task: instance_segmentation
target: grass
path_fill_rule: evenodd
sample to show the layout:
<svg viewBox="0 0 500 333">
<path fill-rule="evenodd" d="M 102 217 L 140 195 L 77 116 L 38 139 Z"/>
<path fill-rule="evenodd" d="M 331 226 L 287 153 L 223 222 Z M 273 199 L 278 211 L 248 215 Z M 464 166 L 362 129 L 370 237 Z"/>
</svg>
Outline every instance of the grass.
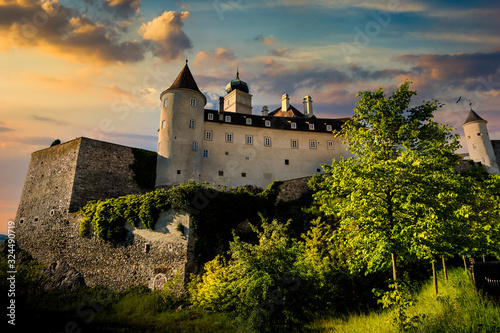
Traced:
<svg viewBox="0 0 500 333">
<path fill-rule="evenodd" d="M 420 319 L 412 331 L 419 332 L 469 332 L 500 333 L 500 309 L 499 305 L 487 297 L 483 297 L 481 293 L 477 293 L 466 272 L 462 269 L 457 268 L 449 270 L 449 280 L 445 281 L 441 273 L 438 280 L 439 292 L 436 298 L 432 281 L 426 282 L 414 296 L 415 304 L 407 309 L 407 315 Z M 340 318 L 326 318 L 315 321 L 310 326 L 311 330 L 322 332 L 347 332 L 351 333 L 384 332 L 400 332 L 397 328 L 392 325 L 392 314 L 390 310 L 378 310 L 365 314 L 358 314 L 354 313 Z"/>
</svg>

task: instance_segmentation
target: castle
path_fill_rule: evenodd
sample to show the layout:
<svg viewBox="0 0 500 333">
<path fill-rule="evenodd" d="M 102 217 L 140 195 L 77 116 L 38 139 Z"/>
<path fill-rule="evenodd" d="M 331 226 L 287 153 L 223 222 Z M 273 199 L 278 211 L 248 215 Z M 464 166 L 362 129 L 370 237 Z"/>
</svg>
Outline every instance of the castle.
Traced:
<svg viewBox="0 0 500 333">
<path fill-rule="evenodd" d="M 161 213 L 153 231 L 143 227 L 135 228 L 126 223 L 125 227 L 128 231 L 127 242 L 119 246 L 104 243 L 95 236 L 79 237 L 80 218 L 76 212 L 89 201 L 149 192 L 154 189 L 192 181 L 214 183 L 232 187 L 250 184 L 265 188 L 274 179 L 288 180 L 280 186 L 278 200 L 295 201 L 308 190 L 306 177 L 321 171 L 320 165 L 350 154 L 331 131 L 340 128 L 346 119 L 327 119 L 314 117 L 311 96 L 304 96 L 304 113 L 290 105 L 287 93 L 282 96 L 282 106 L 271 113 L 265 105 L 260 116 L 252 113 L 252 96 L 246 83 L 239 78 L 239 73 L 226 87 L 227 95 L 219 100 L 219 110 L 205 109 L 206 98 L 199 89 L 186 63 L 173 84 L 161 94 L 161 112 L 157 153 L 86 138 L 79 138 L 38 151 L 32 154 L 15 221 L 17 230 L 16 237 L 20 247 L 32 254 L 34 258 L 48 265 L 57 261 L 65 263 L 82 274 L 88 286 L 103 285 L 118 290 L 137 284 L 154 284 L 154 279 L 159 273 L 169 277 L 176 273 L 187 274 L 193 262 L 193 248 L 196 240 L 188 213 L 172 210 Z M 463 126 L 471 159 L 486 168 L 488 172 L 498 174 L 500 161 L 500 140 L 490 141 L 485 120 L 472 110 Z M 186 231 L 184 236 L 175 231 L 180 223 Z"/>
<path fill-rule="evenodd" d="M 313 114 L 312 98 L 308 95 L 303 98 L 304 113 L 290 104 L 288 93 L 282 96 L 281 107 L 271 112 L 264 106 L 259 116 L 252 113 L 252 98 L 247 83 L 240 80 L 238 71 L 235 79 L 226 85 L 226 97 L 220 97 L 218 110 L 205 110 L 206 98 L 199 89 L 186 62 L 186 64 L 172 85 L 160 95 L 162 105 L 159 130 L 156 187 L 170 186 L 190 181 L 214 183 L 235 187 L 247 185 L 255 185 L 264 188 L 276 179 L 285 180 L 308 176 L 321 172 L 321 164 L 330 163 L 334 159 L 351 156 L 339 139 L 332 134 L 332 130 L 339 130 L 347 118 L 338 119 L 318 118 Z"/>
</svg>

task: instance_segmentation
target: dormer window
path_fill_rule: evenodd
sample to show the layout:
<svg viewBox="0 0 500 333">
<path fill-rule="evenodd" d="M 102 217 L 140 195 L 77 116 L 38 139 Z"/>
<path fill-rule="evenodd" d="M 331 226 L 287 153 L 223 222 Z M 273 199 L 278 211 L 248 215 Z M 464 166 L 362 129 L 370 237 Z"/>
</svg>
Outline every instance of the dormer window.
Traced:
<svg viewBox="0 0 500 333">
<path fill-rule="evenodd" d="M 291 127 L 292 129 L 296 129 L 297 128 L 297 124 L 295 122 L 291 122 Z"/>
<path fill-rule="evenodd" d="M 251 125 L 252 123 L 252 119 L 250 118 L 246 118 L 246 123 L 247 125 Z"/>
<path fill-rule="evenodd" d="M 231 116 L 226 115 L 225 118 L 225 122 L 231 122 Z"/>
<path fill-rule="evenodd" d="M 190 100 L 190 106 L 195 107 L 196 105 L 196 99 L 192 98 Z"/>
<path fill-rule="evenodd" d="M 327 125 L 326 128 L 327 131 L 331 132 L 332 130 L 332 125 Z"/>
<path fill-rule="evenodd" d="M 265 120 L 265 125 L 266 127 L 270 127 L 271 125 L 271 121 L 269 120 Z"/>
<path fill-rule="evenodd" d="M 314 130 L 315 129 L 314 124 L 309 124 L 309 130 Z"/>
<path fill-rule="evenodd" d="M 207 115 L 208 120 L 213 120 L 214 118 L 214 117 L 213 113 L 208 113 L 208 117 Z"/>
</svg>

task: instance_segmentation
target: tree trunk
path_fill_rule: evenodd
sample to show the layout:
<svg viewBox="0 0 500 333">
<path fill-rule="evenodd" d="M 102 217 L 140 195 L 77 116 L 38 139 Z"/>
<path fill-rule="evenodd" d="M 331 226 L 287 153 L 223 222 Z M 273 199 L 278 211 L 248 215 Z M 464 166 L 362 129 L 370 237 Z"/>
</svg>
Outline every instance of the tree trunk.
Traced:
<svg viewBox="0 0 500 333">
<path fill-rule="evenodd" d="M 447 272 L 446 263 L 444 256 L 442 256 L 442 260 L 444 275 L 446 281 L 448 281 L 448 276 Z"/>
<path fill-rule="evenodd" d="M 435 295 L 436 297 L 438 294 L 438 287 L 437 280 L 436 267 L 435 260 L 432 261 L 433 280 L 434 285 Z"/>
<path fill-rule="evenodd" d="M 483 255 L 483 262 L 486 262 L 485 255 Z"/>
<path fill-rule="evenodd" d="M 467 271 L 468 270 L 465 256 L 464 254 L 463 257 L 464 269 Z"/>
<path fill-rule="evenodd" d="M 391 253 L 392 266 L 393 272 L 393 278 L 396 290 L 398 289 L 397 282 L 397 268 L 396 258 L 394 253 Z"/>
</svg>

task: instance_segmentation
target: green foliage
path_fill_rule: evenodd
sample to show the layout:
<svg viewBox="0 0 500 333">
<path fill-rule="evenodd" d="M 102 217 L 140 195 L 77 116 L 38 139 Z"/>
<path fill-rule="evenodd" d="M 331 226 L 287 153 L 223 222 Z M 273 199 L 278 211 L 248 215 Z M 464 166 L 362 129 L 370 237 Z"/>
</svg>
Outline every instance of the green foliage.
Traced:
<svg viewBox="0 0 500 333">
<path fill-rule="evenodd" d="M 134 156 L 134 162 L 129 165 L 130 169 L 134 172 L 134 179 L 137 183 L 139 187 L 143 189 L 150 190 L 154 188 L 156 172 L 157 154 L 158 153 L 138 148 L 132 148 L 132 152 Z"/>
<path fill-rule="evenodd" d="M 321 183 L 315 182 L 319 190 L 314 197 L 322 203 L 321 210 L 326 214 L 340 219 L 340 227 L 335 236 L 340 241 L 344 241 L 354 254 L 347 260 L 351 271 L 378 272 L 393 268 L 396 275 L 397 262 L 402 260 L 411 261 L 417 258 L 431 258 L 433 253 L 450 253 L 453 245 L 446 231 L 457 230 L 457 224 L 445 225 L 444 221 L 457 222 L 453 218 L 455 206 L 451 204 L 456 196 L 456 177 L 452 172 L 459 158 L 454 152 L 458 146 L 458 137 L 451 134 L 451 128 L 432 121 L 432 113 L 441 106 L 435 101 L 410 108 L 411 97 L 417 94 L 409 89 L 409 82 L 405 82 L 389 97 L 385 96 L 382 88 L 375 92 L 362 92 L 357 95 L 361 97 L 356 106 L 355 115 L 336 134 L 344 139 L 350 151 L 358 157 L 334 161 L 331 166 L 324 166 L 325 174 Z"/>
<path fill-rule="evenodd" d="M 51 144 L 50 147 L 52 147 L 56 145 L 61 144 L 61 141 L 58 139 L 54 140 Z"/>
</svg>

